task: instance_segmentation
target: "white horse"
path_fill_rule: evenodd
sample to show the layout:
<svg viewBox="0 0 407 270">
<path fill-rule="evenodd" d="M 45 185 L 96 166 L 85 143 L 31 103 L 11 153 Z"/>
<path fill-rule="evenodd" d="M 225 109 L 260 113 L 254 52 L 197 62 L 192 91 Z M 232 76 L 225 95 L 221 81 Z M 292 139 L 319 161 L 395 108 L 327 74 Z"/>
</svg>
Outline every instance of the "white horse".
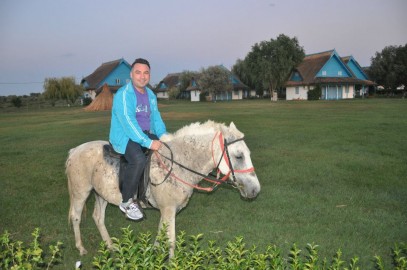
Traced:
<svg viewBox="0 0 407 270">
<path fill-rule="evenodd" d="M 169 148 L 163 147 L 152 155 L 150 166 L 150 176 L 151 182 L 146 189 L 146 197 L 151 205 L 160 210 L 161 216 L 159 226 L 159 231 L 165 223 L 168 229 L 168 234 L 170 245 L 170 258 L 174 253 L 176 236 L 175 229 L 175 217 L 178 211 L 185 207 L 195 188 L 199 188 L 198 183 L 203 179 L 203 175 L 207 175 L 215 169 L 225 177 L 215 179 L 215 186 L 224 181 L 228 181 L 239 190 L 242 197 L 247 198 L 255 198 L 260 190 L 260 184 L 254 170 L 250 156 L 250 151 L 243 140 L 244 134 L 239 131 L 232 122 L 229 126 L 211 121 L 203 123 L 194 123 L 184 127 L 173 134 L 169 134 L 164 140 Z M 70 200 L 69 216 L 74 228 L 76 246 L 82 256 L 87 253 L 82 243 L 80 231 L 81 214 L 89 194 L 94 190 L 96 199 L 94 211 L 92 216 L 104 241 L 111 248 L 112 242 L 104 223 L 107 202 L 118 206 L 122 201 L 118 178 L 119 172 L 119 159 L 105 154 L 102 147 L 109 143 L 105 141 L 90 141 L 70 150 L 66 163 L 66 170 Z M 172 150 L 173 159 L 170 158 Z"/>
</svg>

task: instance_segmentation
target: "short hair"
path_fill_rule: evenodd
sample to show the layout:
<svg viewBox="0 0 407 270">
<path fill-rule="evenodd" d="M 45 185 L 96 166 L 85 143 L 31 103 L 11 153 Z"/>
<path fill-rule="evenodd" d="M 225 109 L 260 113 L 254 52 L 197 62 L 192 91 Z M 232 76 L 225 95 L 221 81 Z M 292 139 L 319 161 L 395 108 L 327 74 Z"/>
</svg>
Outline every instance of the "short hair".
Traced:
<svg viewBox="0 0 407 270">
<path fill-rule="evenodd" d="M 150 65 L 148 61 L 145 59 L 141 58 L 137 58 L 133 63 L 131 66 L 133 68 L 135 64 L 139 63 L 140 64 L 144 64 L 148 66 L 150 70 Z"/>
</svg>

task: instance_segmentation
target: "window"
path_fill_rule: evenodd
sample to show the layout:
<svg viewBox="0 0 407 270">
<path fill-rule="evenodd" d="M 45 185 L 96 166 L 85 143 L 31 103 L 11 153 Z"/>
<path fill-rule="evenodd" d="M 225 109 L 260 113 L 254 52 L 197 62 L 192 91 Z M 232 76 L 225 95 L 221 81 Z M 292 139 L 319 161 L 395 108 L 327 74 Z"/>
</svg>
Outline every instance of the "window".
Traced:
<svg viewBox="0 0 407 270">
<path fill-rule="evenodd" d="M 322 76 L 326 76 L 327 75 L 327 71 L 323 70 L 322 72 Z"/>
<path fill-rule="evenodd" d="M 297 87 L 299 86 L 295 87 L 295 94 L 298 95 L 299 95 L 299 87 Z"/>
<path fill-rule="evenodd" d="M 116 85 L 119 85 L 120 83 L 120 79 L 118 77 L 116 80 Z"/>
<path fill-rule="evenodd" d="M 338 76 L 342 76 L 342 71 L 338 71 Z"/>
</svg>

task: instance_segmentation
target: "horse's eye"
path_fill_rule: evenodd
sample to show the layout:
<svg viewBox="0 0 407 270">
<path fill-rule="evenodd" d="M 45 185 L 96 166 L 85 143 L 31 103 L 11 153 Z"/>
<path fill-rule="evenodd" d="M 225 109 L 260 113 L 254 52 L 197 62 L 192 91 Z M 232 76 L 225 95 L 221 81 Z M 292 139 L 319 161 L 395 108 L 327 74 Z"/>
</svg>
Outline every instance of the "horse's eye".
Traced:
<svg viewBox="0 0 407 270">
<path fill-rule="evenodd" d="M 238 155 L 237 157 L 236 155 L 236 159 L 240 160 L 244 158 L 243 157 L 242 155 Z"/>
</svg>

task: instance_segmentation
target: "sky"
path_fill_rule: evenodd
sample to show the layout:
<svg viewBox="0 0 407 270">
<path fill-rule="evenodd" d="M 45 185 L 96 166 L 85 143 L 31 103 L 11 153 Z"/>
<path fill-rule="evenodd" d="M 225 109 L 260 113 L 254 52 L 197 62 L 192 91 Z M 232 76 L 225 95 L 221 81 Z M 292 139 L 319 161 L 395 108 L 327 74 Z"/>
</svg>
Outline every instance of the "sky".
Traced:
<svg viewBox="0 0 407 270">
<path fill-rule="evenodd" d="M 44 78 L 73 76 L 78 83 L 103 63 L 123 58 L 131 64 L 135 58 L 147 58 L 151 65 L 151 84 L 155 85 L 168 74 L 187 70 L 194 71 L 221 64 L 230 69 L 238 59 L 244 59 L 255 43 L 276 38 L 279 34 L 285 34 L 291 38 L 296 37 L 307 55 L 335 49 L 340 56 L 353 56 L 361 66 L 370 66 L 371 58 L 387 46 L 407 45 L 407 0 L 224 0 L 115 0 L 0 0 L 0 96 L 15 95 L 24 95 L 43 92 Z"/>
</svg>

